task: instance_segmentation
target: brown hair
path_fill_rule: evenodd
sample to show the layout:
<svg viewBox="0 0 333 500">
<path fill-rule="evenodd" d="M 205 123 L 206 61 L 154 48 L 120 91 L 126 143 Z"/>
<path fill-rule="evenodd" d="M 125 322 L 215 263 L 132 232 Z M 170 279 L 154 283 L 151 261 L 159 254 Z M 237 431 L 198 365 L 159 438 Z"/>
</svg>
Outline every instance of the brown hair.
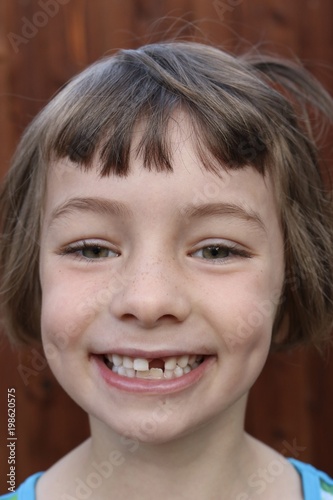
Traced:
<svg viewBox="0 0 333 500">
<path fill-rule="evenodd" d="M 0 254 L 1 290 L 1 311 L 6 331 L 13 340 L 30 341 L 40 339 L 41 291 L 39 281 L 39 236 L 46 176 L 53 159 L 69 158 L 80 168 L 88 169 L 95 154 L 101 158 L 101 175 L 113 174 L 127 176 L 132 132 L 137 120 L 146 119 L 140 148 L 146 168 L 172 171 L 172 161 L 167 132 L 168 120 L 177 107 L 188 113 L 197 134 L 198 153 L 207 169 L 238 169 L 250 164 L 263 175 L 270 174 L 274 183 L 279 204 L 285 244 L 285 282 L 275 323 L 275 332 L 279 330 L 282 319 L 288 317 L 288 330 L 281 344 L 288 345 L 308 341 L 318 344 L 331 333 L 333 322 L 333 213 L 328 191 L 324 186 L 318 165 L 318 153 L 312 124 L 318 111 L 332 119 L 333 107 L 331 98 L 318 82 L 298 65 L 270 57 L 246 56 L 235 57 L 211 46 L 190 42 L 170 42 L 144 46 L 136 50 L 123 50 L 92 65 L 68 83 L 28 127 L 20 143 L 0 195 L 0 219 L 2 235 Z"/>
</svg>

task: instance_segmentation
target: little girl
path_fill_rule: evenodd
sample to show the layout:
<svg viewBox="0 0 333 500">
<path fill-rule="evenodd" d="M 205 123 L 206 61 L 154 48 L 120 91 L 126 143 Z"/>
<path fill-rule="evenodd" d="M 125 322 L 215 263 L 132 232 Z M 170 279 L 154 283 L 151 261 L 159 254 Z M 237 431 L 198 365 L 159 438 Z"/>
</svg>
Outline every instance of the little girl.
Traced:
<svg viewBox="0 0 333 500">
<path fill-rule="evenodd" d="M 29 342 L 41 340 L 48 363 L 65 391 L 89 414 L 91 437 L 48 470 L 28 478 L 14 493 L 5 494 L 2 499 L 73 500 L 83 499 L 180 500 L 333 500 L 333 480 L 309 465 L 286 458 L 244 432 L 244 417 L 248 392 L 262 370 L 270 350 L 303 343 L 321 344 L 329 337 L 333 326 L 333 215 L 328 188 L 324 186 L 318 164 L 314 122 L 321 112 L 333 118 L 332 100 L 318 83 L 298 66 L 275 59 L 249 56 L 235 57 L 210 46 L 187 42 L 170 42 L 121 51 L 94 64 L 67 84 L 34 120 L 23 137 L 3 187 L 0 202 L 1 224 L 1 305 L 4 328 L 13 341 Z"/>
</svg>

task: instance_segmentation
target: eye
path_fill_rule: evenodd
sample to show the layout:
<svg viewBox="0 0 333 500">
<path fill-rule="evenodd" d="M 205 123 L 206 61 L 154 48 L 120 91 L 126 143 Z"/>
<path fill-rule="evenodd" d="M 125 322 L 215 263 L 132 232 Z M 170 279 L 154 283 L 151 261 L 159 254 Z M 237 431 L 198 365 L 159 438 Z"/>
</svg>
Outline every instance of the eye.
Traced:
<svg viewBox="0 0 333 500">
<path fill-rule="evenodd" d="M 248 258 L 252 256 L 244 250 L 232 245 L 229 246 L 224 244 L 211 244 L 213 245 L 208 245 L 201 248 L 192 253 L 192 256 L 202 259 L 206 260 L 217 261 L 225 261 L 231 258 L 236 257 L 241 257 Z"/>
<path fill-rule="evenodd" d="M 115 252 L 114 252 L 107 248 L 99 246 L 86 246 L 80 250 L 81 256 L 89 259 L 93 259 L 106 258 L 109 257 L 116 256 Z"/>
<path fill-rule="evenodd" d="M 109 258 L 114 258 L 119 256 L 119 253 L 112 249 L 108 247 L 102 245 L 98 243 L 92 242 L 83 241 L 69 245 L 61 251 L 61 255 L 69 255 L 71 254 L 75 257 L 83 259 L 88 261 L 95 260 L 99 260 Z"/>
<path fill-rule="evenodd" d="M 219 246 L 209 246 L 202 249 L 201 250 L 202 258 L 209 259 L 221 259 L 229 257 L 231 252 L 231 249 L 227 247 Z"/>
</svg>

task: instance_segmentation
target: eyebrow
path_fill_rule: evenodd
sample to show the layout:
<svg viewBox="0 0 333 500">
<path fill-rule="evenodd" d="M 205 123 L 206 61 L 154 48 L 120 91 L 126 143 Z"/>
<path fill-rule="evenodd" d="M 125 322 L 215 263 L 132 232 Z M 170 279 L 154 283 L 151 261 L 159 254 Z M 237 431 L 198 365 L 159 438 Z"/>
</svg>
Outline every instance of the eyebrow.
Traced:
<svg viewBox="0 0 333 500">
<path fill-rule="evenodd" d="M 255 211 L 236 204 L 219 202 L 217 203 L 208 203 L 200 205 L 193 205 L 182 208 L 181 212 L 183 217 L 190 219 L 224 216 L 229 215 L 253 224 L 257 229 L 259 228 L 265 232 L 267 231 L 265 225 L 259 214 Z"/>
<path fill-rule="evenodd" d="M 58 219 L 68 215 L 76 211 L 82 211 L 91 212 L 102 215 L 128 216 L 132 214 L 132 211 L 124 204 L 118 201 L 95 197 L 91 198 L 87 197 L 82 198 L 80 197 L 76 197 L 68 200 L 53 210 L 50 217 L 50 226 Z"/>
<path fill-rule="evenodd" d="M 50 225 L 60 218 L 68 215 L 76 211 L 84 211 L 110 216 L 110 215 L 127 217 L 134 214 L 127 205 L 119 201 L 96 197 L 88 198 L 75 197 L 68 200 L 53 210 L 50 217 Z M 223 216 L 229 215 L 251 223 L 265 232 L 266 228 L 259 214 L 251 209 L 247 209 L 237 204 L 220 202 L 216 203 L 208 203 L 200 205 L 191 205 L 182 207 L 179 212 L 182 218 L 189 219 L 194 219 Z"/>
</svg>

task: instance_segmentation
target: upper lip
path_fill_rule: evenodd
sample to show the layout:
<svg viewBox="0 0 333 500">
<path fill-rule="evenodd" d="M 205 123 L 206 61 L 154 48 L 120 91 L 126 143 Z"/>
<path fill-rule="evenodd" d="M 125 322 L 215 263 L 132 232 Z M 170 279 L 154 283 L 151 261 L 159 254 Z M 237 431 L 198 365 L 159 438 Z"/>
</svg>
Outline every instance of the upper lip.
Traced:
<svg viewBox="0 0 333 500">
<path fill-rule="evenodd" d="M 202 355 L 207 356 L 213 354 L 206 351 L 208 350 L 203 348 L 196 350 L 191 349 L 187 351 L 185 350 L 164 349 L 162 350 L 145 350 L 133 348 L 118 348 L 116 347 L 102 352 L 94 353 L 98 355 L 113 354 L 117 354 L 123 356 L 127 356 L 133 358 L 152 358 L 154 359 L 166 357 L 177 357 L 185 355 Z"/>
</svg>

